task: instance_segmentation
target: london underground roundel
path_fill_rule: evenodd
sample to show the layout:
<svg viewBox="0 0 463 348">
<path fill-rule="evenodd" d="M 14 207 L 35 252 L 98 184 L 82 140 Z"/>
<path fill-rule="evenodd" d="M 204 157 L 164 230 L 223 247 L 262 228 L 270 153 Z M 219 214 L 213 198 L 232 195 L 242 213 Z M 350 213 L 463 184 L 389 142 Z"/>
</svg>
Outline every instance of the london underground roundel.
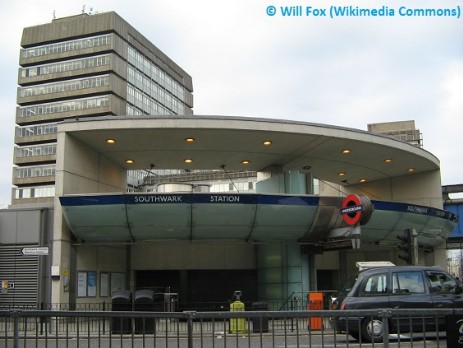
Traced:
<svg viewBox="0 0 463 348">
<path fill-rule="evenodd" d="M 366 196 L 362 195 L 349 195 L 343 200 L 342 205 L 341 212 L 343 219 L 346 223 L 350 225 L 354 225 L 358 224 L 362 225 L 366 224 L 369 220 L 372 214 L 373 208 L 370 200 Z"/>
</svg>

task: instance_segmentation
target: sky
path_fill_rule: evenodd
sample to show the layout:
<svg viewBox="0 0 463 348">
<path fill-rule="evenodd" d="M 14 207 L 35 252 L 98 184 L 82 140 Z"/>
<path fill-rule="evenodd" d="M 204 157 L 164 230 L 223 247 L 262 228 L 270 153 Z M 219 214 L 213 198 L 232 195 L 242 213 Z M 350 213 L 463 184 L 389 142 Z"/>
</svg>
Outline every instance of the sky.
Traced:
<svg viewBox="0 0 463 348">
<path fill-rule="evenodd" d="M 3 0 L 0 15 L 2 24 L 0 64 L 0 169 L 0 207 L 10 204 L 18 64 L 21 34 L 24 27 L 48 23 L 53 19 L 86 12 L 96 13 L 115 11 L 193 77 L 194 91 L 194 113 L 200 115 L 245 116 L 304 121 L 367 130 L 367 125 L 373 123 L 413 120 L 423 136 L 423 147 L 440 159 L 442 185 L 463 184 L 460 138 L 463 127 L 463 24 L 460 0 L 237 0 L 233 1 L 211 0 L 138 0 L 133 2 L 122 0 L 99 0 L 84 2 L 69 0 Z M 352 15 L 358 9 L 375 9 L 388 16 L 330 16 L 332 9 L 353 8 Z M 413 9 L 453 9 L 457 16 L 441 16 L 427 17 L 401 14 L 413 13 Z M 283 16 L 283 10 L 293 8 L 302 12 L 300 16 Z M 313 16 L 321 11 L 325 10 L 327 16 Z"/>
</svg>

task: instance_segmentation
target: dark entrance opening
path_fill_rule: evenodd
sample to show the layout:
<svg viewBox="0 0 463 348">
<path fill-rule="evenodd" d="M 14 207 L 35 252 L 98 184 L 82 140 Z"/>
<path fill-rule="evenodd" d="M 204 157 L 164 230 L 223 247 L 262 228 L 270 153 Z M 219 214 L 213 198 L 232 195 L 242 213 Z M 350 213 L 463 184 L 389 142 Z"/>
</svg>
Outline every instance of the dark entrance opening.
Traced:
<svg viewBox="0 0 463 348">
<path fill-rule="evenodd" d="M 229 304 L 235 300 L 233 295 L 236 290 L 242 291 L 242 295 L 241 300 L 246 304 L 254 302 L 258 300 L 257 276 L 257 270 L 158 270 L 136 271 L 136 289 L 152 289 L 157 295 L 156 301 L 160 301 L 164 299 L 163 293 L 176 293 L 178 301 L 175 307 L 177 311 L 191 310 L 204 311 L 212 311 L 229 310 Z"/>
</svg>

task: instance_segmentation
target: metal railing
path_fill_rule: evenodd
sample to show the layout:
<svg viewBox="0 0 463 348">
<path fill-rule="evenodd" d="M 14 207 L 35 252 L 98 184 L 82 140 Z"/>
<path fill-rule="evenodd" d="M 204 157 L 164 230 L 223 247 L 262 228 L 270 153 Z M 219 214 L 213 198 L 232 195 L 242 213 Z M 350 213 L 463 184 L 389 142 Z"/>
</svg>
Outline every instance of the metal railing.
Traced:
<svg viewBox="0 0 463 348">
<path fill-rule="evenodd" d="M 6 347 L 175 347 L 360 347 L 456 347 L 463 344 L 463 333 L 460 333 L 460 321 L 463 321 L 463 309 L 402 309 L 356 310 L 335 311 L 329 310 L 294 311 L 197 312 L 192 311 L 182 312 L 81 311 L 37 310 L 0 310 L 0 346 Z M 361 335 L 355 339 L 348 332 L 338 330 L 332 323 L 343 323 L 353 319 L 359 322 L 350 329 L 362 331 L 364 318 L 382 320 L 384 334 L 375 342 L 365 342 Z M 400 331 L 396 330 L 398 322 L 402 323 Z M 404 327 L 403 322 L 410 323 L 409 327 Z"/>
</svg>

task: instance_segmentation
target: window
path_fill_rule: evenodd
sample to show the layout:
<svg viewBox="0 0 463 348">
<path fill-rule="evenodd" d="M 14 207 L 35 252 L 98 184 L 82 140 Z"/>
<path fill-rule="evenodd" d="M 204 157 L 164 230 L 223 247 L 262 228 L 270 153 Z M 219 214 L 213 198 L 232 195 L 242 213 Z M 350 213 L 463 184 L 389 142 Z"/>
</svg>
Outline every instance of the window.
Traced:
<svg viewBox="0 0 463 348">
<path fill-rule="evenodd" d="M 423 275 L 421 271 L 408 271 L 402 272 L 393 273 L 393 293 L 397 294 L 420 293 L 424 293 L 425 291 Z"/>
<path fill-rule="evenodd" d="M 381 274 L 377 274 L 373 275 L 366 279 L 362 290 L 365 295 L 371 295 L 386 294 L 387 292 L 387 273 L 383 273 Z"/>
<path fill-rule="evenodd" d="M 62 42 L 38 46 L 21 50 L 21 56 L 24 58 L 40 56 L 59 53 L 66 52 L 88 48 L 99 46 L 109 45 L 111 42 L 111 35 L 107 35 L 91 37 L 69 41 Z"/>
<path fill-rule="evenodd" d="M 432 293 L 455 293 L 457 288 L 457 284 L 455 280 L 446 274 L 442 272 L 436 271 L 428 271 L 427 274 L 430 284 Z"/>
</svg>

